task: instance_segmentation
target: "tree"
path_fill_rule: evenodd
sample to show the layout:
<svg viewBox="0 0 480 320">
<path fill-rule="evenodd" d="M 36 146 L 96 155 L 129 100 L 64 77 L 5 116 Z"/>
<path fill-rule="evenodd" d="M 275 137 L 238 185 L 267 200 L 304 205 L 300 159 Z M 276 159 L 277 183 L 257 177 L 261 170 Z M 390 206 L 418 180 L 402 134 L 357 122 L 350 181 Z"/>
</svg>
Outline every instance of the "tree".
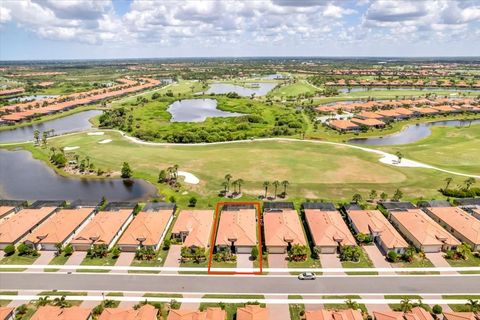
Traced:
<svg viewBox="0 0 480 320">
<path fill-rule="evenodd" d="M 47 141 L 48 133 L 49 132 L 45 131 L 42 134 L 42 143 L 45 147 L 47 145 Z"/>
<path fill-rule="evenodd" d="M 159 183 L 162 183 L 166 181 L 167 174 L 165 170 L 161 170 L 159 173 L 158 180 Z"/>
<path fill-rule="evenodd" d="M 480 311 L 480 305 L 479 300 L 469 299 L 466 300 L 468 301 L 465 305 L 468 307 L 471 312 L 476 312 Z"/>
<path fill-rule="evenodd" d="M 398 151 L 394 154 L 396 155 L 398 159 L 398 163 L 401 163 L 402 157 L 403 159 L 403 154 L 399 151 Z"/>
<path fill-rule="evenodd" d="M 224 189 L 224 193 L 227 193 L 228 186 L 228 182 L 227 181 L 223 181 L 221 184 L 221 185 Z"/>
<path fill-rule="evenodd" d="M 69 256 L 73 254 L 73 248 L 71 244 L 69 244 L 63 248 L 63 252 L 65 256 Z"/>
<path fill-rule="evenodd" d="M 446 183 L 444 190 L 445 188 L 445 190 L 448 189 L 449 186 L 453 180 L 453 178 L 449 177 L 445 178 L 444 180 Z"/>
<path fill-rule="evenodd" d="M 357 262 L 360 260 L 361 252 L 361 248 L 357 246 L 341 246 L 340 249 L 340 260 L 343 261 L 350 261 Z"/>
<path fill-rule="evenodd" d="M 264 198 L 267 198 L 268 188 L 270 184 L 270 182 L 268 181 L 264 181 L 263 184 L 264 190 L 265 188 L 265 193 Z"/>
<path fill-rule="evenodd" d="M 285 180 L 284 179 L 281 183 L 284 188 L 283 196 L 285 197 L 287 194 L 287 188 L 289 185 L 289 181 Z"/>
<path fill-rule="evenodd" d="M 38 307 L 42 306 L 46 306 L 46 305 L 50 304 L 51 300 L 50 302 L 49 296 L 44 296 L 46 297 L 39 297 L 39 298 L 35 303 L 36 306 Z"/>
<path fill-rule="evenodd" d="M 456 253 L 460 256 L 461 256 L 462 259 L 466 259 L 467 257 L 471 252 L 471 247 L 467 243 L 463 242 L 456 248 Z"/>
<path fill-rule="evenodd" d="M 388 198 L 388 194 L 384 192 L 383 191 L 380 195 L 380 197 L 382 200 L 383 201 L 387 200 Z"/>
<path fill-rule="evenodd" d="M 402 312 L 408 312 L 412 310 L 413 306 L 410 299 L 406 298 L 404 299 L 402 299 L 400 303 L 400 308 Z"/>
<path fill-rule="evenodd" d="M 439 305 L 437 304 L 432 307 L 432 311 L 435 315 L 439 315 L 442 314 L 443 310 L 443 308 Z"/>
<path fill-rule="evenodd" d="M 5 256 L 10 256 L 14 254 L 15 252 L 15 246 L 12 244 L 8 244 L 10 245 L 5 246 L 3 252 L 4 250 Z"/>
<path fill-rule="evenodd" d="M 191 197 L 189 200 L 189 207 L 195 207 L 197 202 L 197 199 L 195 197 Z"/>
<path fill-rule="evenodd" d="M 468 190 L 469 190 L 469 189 L 471 186 L 472 185 L 476 182 L 475 178 L 471 177 L 469 178 L 464 181 L 464 183 L 466 187 L 465 189 Z"/>
<path fill-rule="evenodd" d="M 256 260 L 258 256 L 259 253 L 258 250 L 257 246 L 253 246 L 251 252 L 251 256 L 253 260 Z"/>
<path fill-rule="evenodd" d="M 396 201 L 400 200 L 403 196 L 403 193 L 400 189 L 396 189 L 396 190 L 392 199 Z"/>
<path fill-rule="evenodd" d="M 40 131 L 37 129 L 35 129 L 34 132 L 34 141 L 37 146 L 39 143 Z"/>
<path fill-rule="evenodd" d="M 132 174 L 132 171 L 128 163 L 126 162 L 124 162 L 121 171 L 121 177 L 124 178 L 131 178 Z"/>
<path fill-rule="evenodd" d="M 226 183 L 226 192 L 229 192 L 230 186 L 230 182 L 232 178 L 232 175 L 230 174 L 226 174 L 224 178 Z"/>
<path fill-rule="evenodd" d="M 242 193 L 241 188 L 242 184 L 243 186 L 244 180 L 242 179 L 238 179 L 236 180 L 238 187 L 238 193 L 240 194 Z"/>
<path fill-rule="evenodd" d="M 356 310 L 360 309 L 360 305 L 357 302 L 350 299 L 349 299 L 345 301 L 345 304 L 348 309 L 351 309 Z"/>
<path fill-rule="evenodd" d="M 275 180 L 272 184 L 274 187 L 274 198 L 278 197 L 277 196 L 277 190 L 280 185 L 280 182 L 277 180 Z"/>
<path fill-rule="evenodd" d="M 112 256 L 113 260 L 114 259 L 118 258 L 121 253 L 121 251 L 119 247 L 118 246 L 114 246 L 111 250 L 110 252 Z"/>
<path fill-rule="evenodd" d="M 398 259 L 398 254 L 394 251 L 390 251 L 387 253 L 387 257 L 390 262 L 396 262 Z"/>
<path fill-rule="evenodd" d="M 173 298 L 170 302 L 170 308 L 176 310 L 178 310 L 179 309 L 181 304 L 177 301 L 174 299 Z"/>
<path fill-rule="evenodd" d="M 288 257 L 290 261 L 305 261 L 307 258 L 308 251 L 306 246 L 304 245 L 297 244 L 293 244 L 288 253 Z"/>
<path fill-rule="evenodd" d="M 353 195 L 352 199 L 357 205 L 361 200 L 362 202 L 362 196 L 359 194 L 357 193 Z"/>
<path fill-rule="evenodd" d="M 19 255 L 21 256 L 25 255 L 29 255 L 33 253 L 33 251 L 31 247 L 23 243 L 22 243 L 18 245 L 17 250 Z"/>
<path fill-rule="evenodd" d="M 61 254 L 62 253 L 62 249 L 63 247 L 62 243 L 58 242 L 59 243 L 55 243 L 55 247 L 57 251 L 57 254 Z"/>
<path fill-rule="evenodd" d="M 66 296 L 63 295 L 63 296 L 55 298 L 53 301 L 53 305 L 62 308 L 69 307 L 70 305 L 70 303 L 66 300 Z"/>
</svg>

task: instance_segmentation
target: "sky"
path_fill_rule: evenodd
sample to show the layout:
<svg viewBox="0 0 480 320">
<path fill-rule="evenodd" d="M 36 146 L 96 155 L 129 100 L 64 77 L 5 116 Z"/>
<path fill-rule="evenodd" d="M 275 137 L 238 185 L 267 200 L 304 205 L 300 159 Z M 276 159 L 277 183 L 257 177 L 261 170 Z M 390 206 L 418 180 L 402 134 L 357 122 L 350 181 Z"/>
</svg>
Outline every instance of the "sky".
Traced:
<svg viewBox="0 0 480 320">
<path fill-rule="evenodd" d="M 185 57 L 301 56 L 480 56 L 480 0 L 388 0 L 343 0 L 337 1 L 305 0 L 68 0 L 0 0 L 0 60 L 91 59 Z"/>
</svg>

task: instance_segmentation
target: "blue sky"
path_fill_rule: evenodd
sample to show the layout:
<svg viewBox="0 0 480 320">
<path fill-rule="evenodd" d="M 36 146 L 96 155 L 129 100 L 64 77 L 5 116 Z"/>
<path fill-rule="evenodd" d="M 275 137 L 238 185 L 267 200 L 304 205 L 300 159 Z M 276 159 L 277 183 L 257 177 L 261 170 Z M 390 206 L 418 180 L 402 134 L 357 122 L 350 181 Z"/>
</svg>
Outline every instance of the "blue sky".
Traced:
<svg viewBox="0 0 480 320">
<path fill-rule="evenodd" d="M 322 1 L 317 0 L 134 0 L 1 0 L 0 5 L 0 60 L 59 59 L 80 59 L 221 56 L 471 56 L 480 54 L 480 1 L 428 0 L 419 1 L 395 0 Z"/>
</svg>

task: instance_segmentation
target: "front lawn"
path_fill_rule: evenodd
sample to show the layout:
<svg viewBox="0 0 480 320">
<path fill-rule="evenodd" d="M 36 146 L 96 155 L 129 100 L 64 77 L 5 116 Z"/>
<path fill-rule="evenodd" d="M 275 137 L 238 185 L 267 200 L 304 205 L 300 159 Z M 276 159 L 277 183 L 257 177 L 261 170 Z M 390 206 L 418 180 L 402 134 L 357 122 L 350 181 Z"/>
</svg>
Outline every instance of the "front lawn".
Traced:
<svg viewBox="0 0 480 320">
<path fill-rule="evenodd" d="M 322 299 L 344 299 L 345 301 L 350 300 L 354 301 L 362 299 L 361 298 L 361 297 L 357 295 L 339 295 L 337 296 L 323 296 Z M 345 303 L 337 304 L 327 304 L 329 303 L 323 305 L 325 309 L 339 310 L 343 310 L 348 309 L 348 307 Z M 358 305 L 362 312 L 366 313 L 367 309 L 365 305 L 359 303 Z"/>
<path fill-rule="evenodd" d="M 9 256 L 5 256 L 1 261 L 0 259 L 0 264 L 5 265 L 29 265 L 33 264 L 40 255 L 36 256 L 27 255 L 19 256 L 18 253 L 14 253 L 14 254 Z M 3 268 L 5 269 L 0 269 L 0 272 L 20 271 L 24 271 L 27 269 L 21 268 Z"/>
<path fill-rule="evenodd" d="M 114 266 L 116 262 L 116 258 L 115 260 L 110 253 L 105 257 L 101 258 L 92 258 L 87 256 L 81 263 L 80 265 L 87 266 Z M 77 272 L 110 272 L 107 270 L 103 270 L 97 269 L 99 270 L 92 269 L 94 270 L 82 269 L 77 269 Z"/>
<path fill-rule="evenodd" d="M 476 267 L 480 266 L 480 257 L 475 257 L 472 253 L 468 253 L 467 255 L 467 259 L 463 260 L 464 259 L 453 260 L 455 259 L 444 259 L 453 267 Z M 463 271 L 459 273 L 470 273 L 468 274 L 475 273 L 480 273 L 480 272 L 476 271 Z"/>
<path fill-rule="evenodd" d="M 63 253 L 59 255 L 54 257 L 49 263 L 49 265 L 65 265 L 66 261 L 70 258 L 71 255 L 65 256 L 65 254 Z M 55 272 L 59 270 L 60 269 L 49 268 L 44 269 L 45 272 Z"/>
<path fill-rule="evenodd" d="M 290 319 L 293 320 L 302 320 L 301 313 L 303 314 L 305 311 L 305 305 L 303 304 L 289 304 Z M 296 295 L 290 295 L 289 294 L 288 299 L 303 299 L 302 296 Z"/>
<path fill-rule="evenodd" d="M 363 248 L 364 247 L 360 247 L 361 251 L 360 258 L 358 262 L 348 261 L 342 261 L 342 267 L 345 268 L 374 268 L 374 266 L 372 262 L 368 256 Z M 375 272 L 347 272 L 347 274 L 352 275 L 375 275 L 379 273 Z"/>
</svg>

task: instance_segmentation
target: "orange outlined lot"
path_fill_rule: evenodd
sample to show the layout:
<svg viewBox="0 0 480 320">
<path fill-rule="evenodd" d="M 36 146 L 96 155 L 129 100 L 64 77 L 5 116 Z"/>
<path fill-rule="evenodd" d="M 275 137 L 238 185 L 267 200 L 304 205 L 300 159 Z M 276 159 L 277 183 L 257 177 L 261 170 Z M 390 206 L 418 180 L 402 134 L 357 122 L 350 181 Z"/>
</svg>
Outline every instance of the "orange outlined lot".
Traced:
<svg viewBox="0 0 480 320">
<path fill-rule="evenodd" d="M 225 275 L 239 274 L 256 275 L 262 275 L 262 266 L 263 262 L 262 249 L 263 245 L 262 244 L 261 221 L 261 206 L 260 202 L 218 202 L 215 209 L 214 226 L 211 238 L 210 245 L 210 249 L 208 265 L 208 274 Z M 218 228 L 219 219 L 221 210 L 224 205 L 252 205 L 256 208 L 257 212 L 257 226 L 258 252 L 259 254 L 257 258 L 259 262 L 259 266 L 258 271 L 247 272 L 227 271 L 215 271 L 211 270 L 214 249 L 215 247 L 215 241 Z"/>
</svg>

